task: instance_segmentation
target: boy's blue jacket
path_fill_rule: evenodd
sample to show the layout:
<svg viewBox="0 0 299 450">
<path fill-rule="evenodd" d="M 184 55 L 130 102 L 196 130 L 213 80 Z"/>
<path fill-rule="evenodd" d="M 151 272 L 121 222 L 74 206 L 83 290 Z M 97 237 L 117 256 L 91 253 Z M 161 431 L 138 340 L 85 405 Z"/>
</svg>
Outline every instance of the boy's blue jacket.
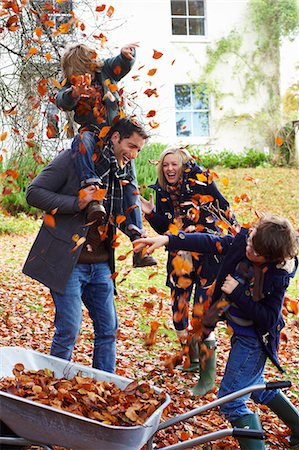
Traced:
<svg viewBox="0 0 299 450">
<path fill-rule="evenodd" d="M 183 174 L 182 184 L 180 192 L 180 215 L 182 219 L 182 227 L 185 231 L 188 226 L 202 225 L 206 228 L 202 231 L 212 233 L 219 233 L 219 229 L 215 223 L 217 218 L 215 216 L 213 222 L 211 213 L 204 208 L 210 205 L 218 206 L 223 211 L 229 210 L 230 206 L 227 200 L 219 191 L 216 185 L 213 181 L 204 185 L 195 182 L 198 174 L 205 174 L 208 178 L 208 173 L 204 172 L 196 163 L 188 163 Z M 154 212 L 150 215 L 145 216 L 153 229 L 159 234 L 163 234 L 168 231 L 169 227 L 174 221 L 175 217 L 173 204 L 169 192 L 165 191 L 156 180 L 156 184 L 148 186 L 156 191 L 156 207 Z M 210 254 L 201 256 L 202 267 L 201 276 L 212 282 L 215 278 L 218 271 L 220 258 L 211 253 Z M 197 194 L 212 196 L 214 200 L 204 205 L 200 209 L 200 214 L 198 220 L 194 221 L 190 219 L 188 211 L 193 207 L 191 198 Z M 171 264 L 172 256 L 169 251 L 167 266 L 168 279 L 166 284 L 171 287 L 171 284 L 169 275 L 173 268 Z M 236 220 L 233 216 L 230 220 L 231 224 Z"/>
<path fill-rule="evenodd" d="M 266 354 L 279 370 L 283 371 L 279 363 L 277 352 L 280 336 L 280 331 L 285 325 L 282 316 L 282 309 L 285 292 L 289 284 L 290 280 L 294 276 L 298 266 L 298 259 L 295 257 L 293 268 L 290 273 L 286 270 L 273 263 L 269 264 L 264 275 L 263 291 L 264 297 L 260 301 L 254 302 L 251 298 L 250 291 L 244 289 L 243 285 L 239 284 L 230 295 L 227 295 L 228 300 L 237 305 L 248 319 L 253 321 L 255 329 Z M 231 273 L 232 277 L 238 263 L 246 257 L 246 242 L 248 234 L 248 230 L 242 228 L 240 232 L 235 236 L 227 235 L 223 237 L 211 235 L 204 233 L 195 233 L 191 234 L 180 231 L 178 236 L 170 235 L 169 240 L 168 250 L 173 251 L 182 250 L 203 252 L 205 254 L 222 254 L 224 257 L 217 276 L 215 288 L 212 298 L 212 304 L 221 298 L 222 293 L 221 288 L 227 275 Z"/>
<path fill-rule="evenodd" d="M 111 125 L 114 119 L 119 113 L 119 103 L 120 97 L 118 91 L 113 92 L 114 102 L 108 97 L 105 98 L 104 102 L 106 109 L 106 121 L 99 123 L 93 112 L 94 99 L 89 99 L 85 101 L 90 103 L 90 108 L 86 108 L 83 113 L 76 108 L 78 100 L 73 98 L 72 93 L 72 88 L 69 80 L 65 85 L 58 93 L 56 97 L 56 104 L 58 108 L 67 111 L 75 111 L 74 120 L 83 127 L 93 127 L 100 129 L 104 126 Z M 103 97 L 109 92 L 111 93 L 109 89 L 109 84 L 117 85 L 117 82 L 121 80 L 131 69 L 136 59 L 131 60 L 127 59 L 124 55 L 120 54 L 118 56 L 104 60 L 104 64 L 100 72 L 95 72 L 95 78 L 92 83 L 92 85 L 100 85 L 103 90 Z"/>
</svg>

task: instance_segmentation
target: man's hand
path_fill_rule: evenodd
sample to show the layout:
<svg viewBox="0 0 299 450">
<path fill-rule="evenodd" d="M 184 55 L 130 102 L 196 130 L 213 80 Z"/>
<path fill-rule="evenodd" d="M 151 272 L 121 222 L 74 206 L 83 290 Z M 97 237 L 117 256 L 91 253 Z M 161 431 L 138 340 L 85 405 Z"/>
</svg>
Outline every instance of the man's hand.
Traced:
<svg viewBox="0 0 299 450">
<path fill-rule="evenodd" d="M 147 254 L 152 254 L 154 250 L 163 246 L 168 245 L 169 241 L 169 237 L 166 235 L 158 235 L 158 236 L 151 238 L 142 238 L 135 240 L 133 244 L 134 248 L 134 252 L 138 253 L 139 252 L 143 250 L 141 249 L 147 248 L 146 253 Z"/>
<path fill-rule="evenodd" d="M 78 203 L 80 210 L 83 210 L 90 202 L 94 200 L 94 194 L 97 189 L 99 189 L 97 186 L 91 185 L 79 191 L 79 198 Z"/>
<path fill-rule="evenodd" d="M 121 54 L 127 58 L 128 60 L 132 60 L 135 58 L 135 54 L 134 49 L 139 47 L 139 43 L 135 42 L 136 43 L 132 43 L 128 44 L 121 48 Z"/>
<path fill-rule="evenodd" d="M 239 285 L 239 282 L 230 275 L 227 275 L 227 276 L 221 288 L 222 291 L 226 294 L 231 294 L 235 288 Z"/>
<path fill-rule="evenodd" d="M 154 203 L 153 196 L 154 195 L 150 194 L 150 198 L 151 199 L 147 200 L 141 196 L 140 197 L 142 211 L 143 213 L 148 215 L 151 214 L 154 209 L 155 205 Z"/>
</svg>

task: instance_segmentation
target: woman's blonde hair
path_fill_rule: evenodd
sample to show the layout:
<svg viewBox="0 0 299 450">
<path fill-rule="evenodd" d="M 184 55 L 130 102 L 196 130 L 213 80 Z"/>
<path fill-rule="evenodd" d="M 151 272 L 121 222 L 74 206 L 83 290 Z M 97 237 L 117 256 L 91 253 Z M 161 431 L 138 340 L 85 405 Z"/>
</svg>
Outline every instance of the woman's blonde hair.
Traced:
<svg viewBox="0 0 299 450">
<path fill-rule="evenodd" d="M 165 190 L 166 190 L 167 182 L 163 172 L 163 164 L 165 157 L 169 154 L 178 155 L 179 159 L 181 160 L 182 166 L 182 174 L 185 169 L 187 163 L 193 161 L 193 159 L 189 152 L 184 148 L 174 147 L 169 147 L 171 148 L 167 148 L 161 153 L 157 167 L 157 173 L 158 181 L 161 187 Z"/>
<path fill-rule="evenodd" d="M 72 44 L 66 48 L 62 56 L 61 61 L 61 65 L 64 76 L 70 81 L 72 76 L 83 75 L 86 73 L 90 74 L 94 74 L 94 72 L 100 72 L 104 64 L 104 62 L 98 59 L 96 51 L 84 44 Z"/>
</svg>

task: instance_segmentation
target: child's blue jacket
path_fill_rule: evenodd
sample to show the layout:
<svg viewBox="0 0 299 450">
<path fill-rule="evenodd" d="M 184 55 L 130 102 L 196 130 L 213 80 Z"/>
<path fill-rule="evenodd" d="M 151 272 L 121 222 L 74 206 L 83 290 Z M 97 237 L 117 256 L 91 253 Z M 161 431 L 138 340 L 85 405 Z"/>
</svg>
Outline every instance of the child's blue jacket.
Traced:
<svg viewBox="0 0 299 450">
<path fill-rule="evenodd" d="M 237 305 L 247 319 L 253 321 L 254 327 L 266 354 L 279 370 L 283 371 L 279 363 L 277 352 L 280 336 L 280 331 L 285 325 L 282 316 L 282 309 L 285 292 L 289 284 L 290 280 L 294 276 L 298 266 L 298 259 L 295 257 L 293 270 L 289 272 L 273 263 L 269 264 L 264 276 L 263 290 L 264 298 L 256 302 L 252 301 L 250 291 L 244 289 L 243 285 L 239 284 L 230 295 L 227 295 L 228 300 Z M 215 289 L 212 298 L 212 304 L 221 298 L 222 293 L 221 288 L 226 277 L 229 273 L 233 276 L 236 267 L 238 263 L 246 258 L 246 241 L 248 234 L 248 230 L 242 228 L 240 232 L 235 236 L 227 235 L 223 237 L 201 233 L 195 233 L 191 234 L 180 231 L 178 236 L 170 235 L 169 240 L 168 250 L 171 251 L 183 250 L 201 252 L 205 254 L 220 254 L 224 255 L 216 280 Z"/>
</svg>

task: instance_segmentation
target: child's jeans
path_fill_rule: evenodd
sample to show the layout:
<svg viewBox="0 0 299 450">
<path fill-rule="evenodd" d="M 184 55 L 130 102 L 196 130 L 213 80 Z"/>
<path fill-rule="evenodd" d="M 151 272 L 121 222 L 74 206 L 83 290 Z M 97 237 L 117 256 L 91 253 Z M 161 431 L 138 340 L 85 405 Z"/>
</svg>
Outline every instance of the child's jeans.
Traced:
<svg viewBox="0 0 299 450">
<path fill-rule="evenodd" d="M 232 346 L 226 366 L 225 372 L 219 388 L 218 398 L 220 398 L 241 389 L 257 384 L 264 383 L 263 373 L 266 361 L 266 355 L 260 342 L 257 337 L 234 335 L 231 340 Z M 267 404 L 278 394 L 278 390 L 261 390 L 238 398 L 226 403 L 220 407 L 220 410 L 227 420 L 231 421 L 248 414 L 252 414 L 252 411 L 247 407 L 246 402 L 251 398 L 258 404 Z"/>
<path fill-rule="evenodd" d="M 102 180 L 98 177 L 92 157 L 95 151 L 98 138 L 94 132 L 90 131 L 84 131 L 82 134 L 78 133 L 73 140 L 71 147 L 76 171 L 81 183 L 82 188 L 88 184 L 97 184 L 102 185 Z M 124 198 L 123 203 L 123 210 L 127 217 L 126 221 L 124 223 L 125 228 L 131 223 L 142 229 L 142 223 L 141 206 L 139 196 L 135 194 L 138 190 L 134 161 L 130 161 L 131 167 L 132 180 L 124 186 L 123 191 Z M 128 213 L 126 213 L 126 209 L 135 204 L 139 207 L 133 209 Z M 80 143 L 83 143 L 84 155 L 80 149 Z"/>
</svg>

